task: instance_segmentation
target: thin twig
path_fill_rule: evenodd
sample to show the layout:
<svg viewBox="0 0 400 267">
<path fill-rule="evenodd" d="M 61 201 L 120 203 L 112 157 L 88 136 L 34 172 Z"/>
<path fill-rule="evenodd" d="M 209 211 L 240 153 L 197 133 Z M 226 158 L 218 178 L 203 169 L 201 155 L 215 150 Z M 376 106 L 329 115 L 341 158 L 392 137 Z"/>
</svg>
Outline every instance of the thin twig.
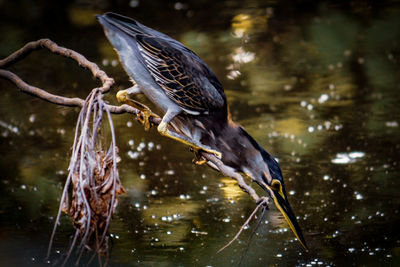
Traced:
<svg viewBox="0 0 400 267">
<path fill-rule="evenodd" d="M 258 228 L 261 224 L 263 218 L 266 210 L 268 209 L 268 206 L 264 206 L 261 213 L 260 218 L 254 228 L 250 236 L 249 236 L 247 244 L 245 249 L 242 253 L 240 260 L 238 264 L 238 267 L 240 267 L 244 258 L 247 253 L 248 249 L 249 249 L 252 238 L 256 232 Z"/>
<path fill-rule="evenodd" d="M 230 241 L 223 247 L 216 252 L 219 253 L 223 250 L 229 246 L 237 239 L 244 229 L 249 223 L 250 221 L 256 213 L 261 206 L 267 204 L 268 202 L 268 198 L 263 198 L 263 199 L 257 206 L 252 213 L 245 222 L 240 229 L 233 239 Z"/>
</svg>

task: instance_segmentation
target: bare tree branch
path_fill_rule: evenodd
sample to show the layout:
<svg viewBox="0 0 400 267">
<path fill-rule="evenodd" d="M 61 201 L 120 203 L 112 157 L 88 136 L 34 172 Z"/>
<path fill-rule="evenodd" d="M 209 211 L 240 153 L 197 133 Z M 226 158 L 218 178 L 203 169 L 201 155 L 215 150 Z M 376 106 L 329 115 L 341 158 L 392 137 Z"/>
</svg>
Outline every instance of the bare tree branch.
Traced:
<svg viewBox="0 0 400 267">
<path fill-rule="evenodd" d="M 79 66 L 89 69 L 94 77 L 100 79 L 103 85 L 101 90 L 102 94 L 108 92 L 114 83 L 114 79 L 111 78 L 94 63 L 89 61 L 82 55 L 70 49 L 58 46 L 56 43 L 48 39 L 42 39 L 27 43 L 24 47 L 15 52 L 6 58 L 0 61 L 0 68 L 4 69 L 19 61 L 24 58 L 28 55 L 33 51 L 41 49 L 46 48 L 55 54 L 70 58 L 78 62 Z"/>
<path fill-rule="evenodd" d="M 84 100 L 80 98 L 70 98 L 52 94 L 40 88 L 29 85 L 18 76 L 12 72 L 7 70 L 0 69 L 0 77 L 7 79 L 12 82 L 23 92 L 39 98 L 50 103 L 64 106 L 75 107 L 83 107 L 84 103 Z M 107 107 L 111 113 L 116 114 L 129 113 L 137 115 L 142 113 L 137 109 L 128 105 L 124 105 L 118 106 L 106 104 Z M 151 118 L 151 122 L 155 124 L 159 124 L 159 118 Z"/>
<path fill-rule="evenodd" d="M 74 107 L 74 106 L 78 107 L 82 107 L 84 103 L 84 100 L 79 98 L 72 98 L 64 97 L 52 94 L 44 90 L 30 85 L 26 83 L 19 77 L 15 74 L 7 70 L 0 69 L 0 77 L 6 78 L 12 82 L 23 92 L 39 98 L 48 102 L 53 103 L 59 105 Z"/>
</svg>

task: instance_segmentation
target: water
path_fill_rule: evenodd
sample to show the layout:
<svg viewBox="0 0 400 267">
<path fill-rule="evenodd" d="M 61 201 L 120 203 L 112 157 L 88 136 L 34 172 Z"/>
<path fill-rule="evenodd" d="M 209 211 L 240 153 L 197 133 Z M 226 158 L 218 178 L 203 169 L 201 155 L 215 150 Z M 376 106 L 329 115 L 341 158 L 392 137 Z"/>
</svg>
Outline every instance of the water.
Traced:
<svg viewBox="0 0 400 267">
<path fill-rule="evenodd" d="M 400 52 L 400 7 L 388 0 L 377 5 L 372 2 L 312 3 L 277 1 L 201 1 L 197 2 L 133 1 L 118 4 L 104 1 L 95 6 L 79 2 L 49 2 L 17 4 L 8 1 L 1 3 L 1 28 L 0 56 L 4 57 L 28 41 L 47 36 L 61 45 L 77 50 L 100 65 L 122 88 L 130 85 L 112 49 L 94 18 L 94 14 L 112 10 L 126 14 L 185 43 L 209 64 L 224 84 L 233 119 L 241 124 L 271 153 L 278 158 L 282 168 L 290 200 L 310 248 L 308 253 L 303 251 L 280 214 L 272 205 L 252 239 L 242 266 L 351 266 L 400 265 L 400 237 L 398 232 L 400 200 L 398 196 L 400 133 L 399 126 Z M 191 162 L 193 156 L 186 147 L 159 136 L 154 129 L 147 133 L 128 115 L 113 116 L 122 160 L 119 165 L 122 183 L 127 191 L 120 199 L 118 208 L 111 225 L 112 247 L 109 265 L 114 266 L 156 265 L 161 266 L 229 266 L 238 264 L 256 223 L 254 220 L 234 244 L 220 253 L 215 253 L 234 236 L 256 205 L 239 189 L 234 181 L 202 166 L 195 166 Z M 1 151 L 0 214 L 0 266 L 47 265 L 44 258 L 66 173 L 78 109 L 58 107 L 23 94 L 7 81 L 0 80 L 0 147 Z M 85 97 L 98 83 L 72 62 L 39 51 L 11 68 L 30 83 L 60 95 Z M 54 256 L 67 250 L 73 230 L 69 219 L 64 216 L 57 235 Z M 107 100 L 116 103 L 111 94 Z"/>
</svg>

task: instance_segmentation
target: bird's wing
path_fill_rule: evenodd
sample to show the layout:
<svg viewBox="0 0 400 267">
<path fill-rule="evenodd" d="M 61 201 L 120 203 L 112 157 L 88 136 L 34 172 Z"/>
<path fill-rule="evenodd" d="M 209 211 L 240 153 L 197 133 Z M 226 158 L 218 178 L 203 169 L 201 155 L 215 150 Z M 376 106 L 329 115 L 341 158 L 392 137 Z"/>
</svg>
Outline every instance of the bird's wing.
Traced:
<svg viewBox="0 0 400 267">
<path fill-rule="evenodd" d="M 221 85 L 209 68 L 191 56 L 193 55 L 190 50 L 179 50 L 168 44 L 165 40 L 159 39 L 152 36 L 137 35 L 136 38 L 140 51 L 144 59 L 147 68 L 156 82 L 164 91 L 168 96 L 184 110 L 192 114 L 206 114 L 212 110 L 223 108 L 226 100 Z"/>
<path fill-rule="evenodd" d="M 193 52 L 179 42 L 164 34 L 147 27 L 132 19 L 113 13 L 107 13 L 105 16 L 115 27 L 124 32 L 135 40 L 143 60 L 141 61 L 147 68 L 149 72 L 156 82 L 163 90 L 169 98 L 191 115 L 206 114 L 213 110 L 218 110 L 222 108 L 226 108 L 226 97 L 221 84 L 216 76 L 208 66 Z"/>
</svg>

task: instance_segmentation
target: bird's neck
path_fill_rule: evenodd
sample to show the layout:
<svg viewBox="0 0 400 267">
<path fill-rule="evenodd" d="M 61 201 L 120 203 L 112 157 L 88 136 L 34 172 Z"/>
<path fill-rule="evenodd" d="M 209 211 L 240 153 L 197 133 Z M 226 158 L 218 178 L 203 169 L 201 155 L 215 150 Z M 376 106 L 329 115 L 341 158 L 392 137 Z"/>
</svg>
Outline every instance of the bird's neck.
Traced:
<svg viewBox="0 0 400 267">
<path fill-rule="evenodd" d="M 266 167 L 264 163 L 262 153 L 264 150 L 242 127 L 231 120 L 228 119 L 226 123 L 216 132 L 214 132 L 215 138 L 212 144 L 216 150 L 222 152 L 222 160 L 226 165 L 231 167 L 240 172 L 252 173 L 257 176 L 261 172 L 263 172 Z"/>
</svg>

